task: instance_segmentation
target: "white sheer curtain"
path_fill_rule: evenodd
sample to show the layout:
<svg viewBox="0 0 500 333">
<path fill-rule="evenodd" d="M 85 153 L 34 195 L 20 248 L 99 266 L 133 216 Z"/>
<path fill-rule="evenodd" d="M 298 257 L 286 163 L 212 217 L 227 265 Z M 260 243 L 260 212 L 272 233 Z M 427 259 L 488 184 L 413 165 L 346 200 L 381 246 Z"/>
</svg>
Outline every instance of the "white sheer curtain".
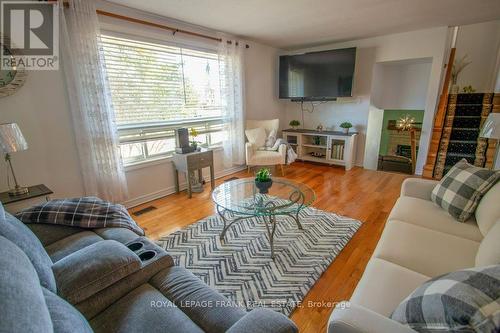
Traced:
<svg viewBox="0 0 500 333">
<path fill-rule="evenodd" d="M 244 53 L 245 43 L 232 40 L 230 45 L 224 38 L 220 44 L 219 53 L 221 78 L 223 114 L 223 121 L 225 122 L 228 134 L 223 143 L 224 155 L 224 165 L 226 168 L 237 165 L 243 165 L 245 161 L 244 151 L 245 147 L 244 132 L 244 119 L 245 115 L 244 108 Z"/>
<path fill-rule="evenodd" d="M 109 88 L 107 80 L 103 56 L 99 44 L 100 36 L 99 25 L 93 0 L 69 0 L 69 8 L 64 9 L 63 2 L 59 0 L 61 25 L 60 34 L 61 38 L 62 58 L 77 144 L 85 191 L 87 195 L 94 195 L 113 202 L 120 202 L 126 199 L 127 193 L 127 185 L 123 165 L 120 157 L 118 137 Z"/>
</svg>

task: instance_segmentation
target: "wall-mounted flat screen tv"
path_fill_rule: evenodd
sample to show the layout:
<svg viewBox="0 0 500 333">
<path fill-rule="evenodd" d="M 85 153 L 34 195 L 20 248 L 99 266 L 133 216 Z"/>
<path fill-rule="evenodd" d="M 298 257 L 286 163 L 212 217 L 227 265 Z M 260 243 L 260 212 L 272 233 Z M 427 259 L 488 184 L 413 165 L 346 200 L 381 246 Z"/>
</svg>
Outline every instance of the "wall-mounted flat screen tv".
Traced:
<svg viewBox="0 0 500 333">
<path fill-rule="evenodd" d="M 288 55 L 280 56 L 279 63 L 279 99 L 305 100 L 311 101 L 316 100 L 331 100 L 340 97 L 348 97 L 352 96 L 352 88 L 355 65 L 356 52 L 356 48 L 348 48 L 344 49 L 340 49 L 316 52 L 294 55 Z"/>
</svg>

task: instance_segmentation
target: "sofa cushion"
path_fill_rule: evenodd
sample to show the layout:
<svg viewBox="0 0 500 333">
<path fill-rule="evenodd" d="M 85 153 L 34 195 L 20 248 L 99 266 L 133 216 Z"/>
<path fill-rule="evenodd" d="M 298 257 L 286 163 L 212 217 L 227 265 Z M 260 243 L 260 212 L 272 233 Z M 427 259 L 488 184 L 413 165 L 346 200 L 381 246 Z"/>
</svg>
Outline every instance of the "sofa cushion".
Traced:
<svg viewBox="0 0 500 333">
<path fill-rule="evenodd" d="M 95 243 L 102 241 L 104 239 L 92 231 L 82 231 L 71 235 L 53 243 L 45 248 L 51 259 L 54 263 L 75 252 Z"/>
<path fill-rule="evenodd" d="M 55 242 L 79 232 L 86 230 L 81 228 L 60 225 L 40 224 L 25 224 L 35 235 L 45 247 Z"/>
<path fill-rule="evenodd" d="M 57 283 L 59 294 L 65 299 L 72 304 L 76 304 L 86 299 L 131 274 L 141 269 L 141 261 L 138 256 L 124 245 L 115 241 L 110 240 L 106 240 L 91 245 L 73 253 L 65 257 L 54 264 L 53 268 Z"/>
<path fill-rule="evenodd" d="M 471 165 L 463 158 L 461 161 L 454 165 L 446 175 L 441 180 L 432 191 L 431 200 L 444 209 L 460 222 L 466 221 L 475 212 L 476 208 L 482 197 L 500 178 L 500 171 L 493 171 Z"/>
<path fill-rule="evenodd" d="M 297 333 L 298 329 L 288 318 L 279 312 L 268 309 L 260 308 L 256 308 L 243 317 L 226 331 L 226 333 L 246 333 L 250 332 L 255 333 L 265 333 L 269 332 L 278 333 Z"/>
<path fill-rule="evenodd" d="M 394 219 L 417 225 L 423 227 L 446 233 L 478 242 L 482 240 L 483 236 L 478 227 L 474 219 L 470 219 L 464 223 L 457 223 L 454 218 L 445 211 L 430 201 L 412 197 L 403 196 L 398 199 L 389 216 L 388 220 Z"/>
<path fill-rule="evenodd" d="M 91 333 L 92 329 L 86 319 L 72 306 L 63 299 L 46 289 L 42 287 L 45 300 L 55 332 L 60 333 Z"/>
<path fill-rule="evenodd" d="M 30 260 L 24 252 L 12 242 L 4 237 L 0 236 L 0 326 L 0 332 L 52 332 L 53 328 L 50 315 L 44 299 L 38 275 L 33 265 Z"/>
<path fill-rule="evenodd" d="M 476 256 L 475 265 L 478 266 L 484 266 L 491 265 L 500 264 L 500 218 L 486 235 L 480 245 Z"/>
<path fill-rule="evenodd" d="M 245 315 L 245 311 L 235 305 L 226 298 L 208 286 L 186 269 L 178 266 L 173 266 L 161 271 L 152 278 L 149 283 L 157 289 L 175 304 L 184 312 L 199 326 L 205 331 L 209 333 L 213 333 L 224 332 Z"/>
<path fill-rule="evenodd" d="M 477 223 L 482 234 L 486 235 L 490 229 L 500 218 L 500 182 L 499 182 L 489 190 L 483 197 L 479 203 L 477 207 L 475 215 Z"/>
<path fill-rule="evenodd" d="M 137 239 L 138 235 L 132 231 L 128 229 L 124 228 L 99 228 L 97 229 L 93 229 L 94 232 L 104 239 L 109 240 L 114 240 L 124 244 L 136 239 Z"/>
<path fill-rule="evenodd" d="M 27 256 L 30 260 L 38 274 L 41 285 L 53 292 L 56 292 L 56 285 L 51 266 L 52 266 L 52 262 L 50 258 L 41 243 L 35 235 L 31 232 L 29 228 L 16 218 L 3 210 L 3 206 L 0 205 L 0 235 L 8 239 L 19 247 Z"/>
<path fill-rule="evenodd" d="M 391 262 L 400 265 L 424 275 L 432 277 L 456 270 L 474 266 L 476 256 L 480 243 L 438 231 L 401 221 L 395 220 L 389 220 L 386 225 L 375 251 L 374 256 Z"/>
<path fill-rule="evenodd" d="M 396 307 L 404 299 L 417 287 L 429 279 L 429 277 L 382 259 L 377 258 L 373 258 L 369 261 L 362 278 L 358 284 L 350 300 L 351 303 L 363 306 L 373 311 L 385 316 L 389 316 Z"/>
<path fill-rule="evenodd" d="M 92 327 L 96 333 L 101 332 L 172 332 L 201 333 L 204 331 L 198 326 L 182 311 L 177 307 L 167 298 L 149 284 L 143 284 L 113 304 L 90 321 Z"/>
<path fill-rule="evenodd" d="M 391 318 L 420 332 L 500 332 L 500 265 L 479 268 L 473 268 L 454 272 L 429 280 L 417 289 L 396 308 Z"/>
</svg>

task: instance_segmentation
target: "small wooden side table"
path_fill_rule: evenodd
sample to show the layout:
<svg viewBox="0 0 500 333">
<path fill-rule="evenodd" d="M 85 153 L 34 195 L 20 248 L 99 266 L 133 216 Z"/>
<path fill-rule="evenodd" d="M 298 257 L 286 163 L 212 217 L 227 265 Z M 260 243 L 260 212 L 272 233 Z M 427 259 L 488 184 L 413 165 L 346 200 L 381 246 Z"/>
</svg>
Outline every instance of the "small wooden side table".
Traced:
<svg viewBox="0 0 500 333">
<path fill-rule="evenodd" d="M 187 189 L 188 197 L 192 198 L 191 181 L 191 176 L 194 171 L 197 171 L 199 180 L 201 183 L 203 180 L 202 173 L 202 169 L 206 167 L 210 167 L 210 182 L 212 191 L 215 187 L 214 171 L 213 156 L 213 150 L 207 150 L 205 151 L 182 154 L 173 154 L 172 160 L 174 167 L 174 176 L 176 193 L 179 193 L 179 172 L 184 172 L 186 175 Z"/>
<path fill-rule="evenodd" d="M 50 194 L 53 194 L 53 191 L 43 184 L 37 185 L 28 187 L 28 193 L 22 195 L 14 196 L 9 195 L 8 191 L 0 193 L 0 202 L 5 205 L 26 200 L 34 198 L 41 197 L 45 196 L 46 201 L 50 201 Z"/>
</svg>

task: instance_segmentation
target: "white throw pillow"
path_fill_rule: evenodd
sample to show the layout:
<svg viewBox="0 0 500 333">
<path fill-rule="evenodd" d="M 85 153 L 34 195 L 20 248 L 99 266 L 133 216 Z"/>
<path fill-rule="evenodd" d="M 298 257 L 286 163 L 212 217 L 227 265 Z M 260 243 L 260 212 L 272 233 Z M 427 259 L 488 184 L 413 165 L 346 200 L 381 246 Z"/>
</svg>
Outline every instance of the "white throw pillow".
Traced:
<svg viewBox="0 0 500 333">
<path fill-rule="evenodd" d="M 245 130 L 245 134 L 249 143 L 250 143 L 257 148 L 264 147 L 266 142 L 266 133 L 264 128 L 254 128 L 256 129 L 251 129 Z"/>
<path fill-rule="evenodd" d="M 265 144 L 266 147 L 269 148 L 273 147 L 275 145 L 277 138 L 277 130 L 273 128 L 267 137 Z"/>
</svg>

